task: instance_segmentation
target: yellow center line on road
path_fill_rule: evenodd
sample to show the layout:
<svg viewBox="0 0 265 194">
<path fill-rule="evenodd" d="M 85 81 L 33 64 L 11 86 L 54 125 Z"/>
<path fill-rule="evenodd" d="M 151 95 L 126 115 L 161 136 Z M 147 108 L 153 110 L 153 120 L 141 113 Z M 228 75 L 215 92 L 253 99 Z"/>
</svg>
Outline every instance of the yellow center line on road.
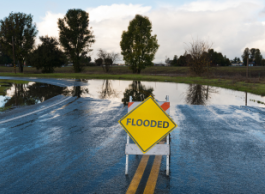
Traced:
<svg viewBox="0 0 265 194">
<path fill-rule="evenodd" d="M 133 178 L 126 193 L 127 194 L 135 194 L 137 190 L 138 186 L 140 182 L 146 167 L 149 157 L 148 155 L 143 155 L 139 165 Z"/>
<path fill-rule="evenodd" d="M 153 194 L 155 189 L 157 180 L 159 173 L 161 163 L 162 159 L 162 155 L 157 155 L 154 160 L 152 168 L 148 179 L 146 185 L 144 192 L 144 194 Z M 137 190 L 138 186 L 140 182 L 146 167 L 149 157 L 148 155 L 143 155 L 143 156 L 135 174 L 132 180 L 126 193 L 127 194 L 135 194 Z M 163 139 L 159 144 L 164 144 L 166 140 L 167 139 Z"/>
<path fill-rule="evenodd" d="M 157 179 L 159 174 L 160 166 L 162 158 L 162 155 L 157 155 L 154 160 L 152 168 L 144 191 L 144 194 L 153 194 L 155 190 Z"/>
</svg>

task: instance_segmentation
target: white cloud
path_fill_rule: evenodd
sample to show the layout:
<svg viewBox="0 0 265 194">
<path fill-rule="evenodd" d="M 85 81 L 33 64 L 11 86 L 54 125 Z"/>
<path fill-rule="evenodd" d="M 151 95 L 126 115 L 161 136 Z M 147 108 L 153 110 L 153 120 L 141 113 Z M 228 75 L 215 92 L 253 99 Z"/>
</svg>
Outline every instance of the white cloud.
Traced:
<svg viewBox="0 0 265 194">
<path fill-rule="evenodd" d="M 235 56 L 240 57 L 245 47 L 251 47 L 260 48 L 264 57 L 265 57 L 265 48 L 261 45 L 265 45 L 265 26 L 257 20 L 256 15 L 252 13 L 257 12 L 262 6 L 255 4 L 251 4 L 245 2 L 234 4 L 223 2 L 223 5 L 211 3 L 212 9 L 210 12 L 207 6 L 203 9 L 203 5 L 208 5 L 203 2 L 200 9 L 199 7 L 197 12 L 193 9 L 194 3 L 190 4 L 191 11 L 189 11 L 189 4 L 187 4 L 174 12 L 172 8 L 163 8 L 153 11 L 149 14 L 150 18 L 153 22 L 153 31 L 157 34 L 160 45 L 160 47 L 157 53 L 156 58 L 161 61 L 165 55 L 169 56 L 171 59 L 175 54 L 179 55 L 184 53 L 185 43 L 190 42 L 192 38 L 196 39 L 197 38 L 207 40 L 211 43 L 213 43 L 213 48 L 219 52 L 221 52 L 230 58 L 234 58 Z M 182 9 L 185 7 L 186 10 Z M 217 11 L 212 11 L 213 10 L 219 10 Z"/>
<path fill-rule="evenodd" d="M 203 0 L 199 0 L 197 1 L 191 2 L 183 5 L 178 8 L 178 10 L 182 10 L 195 12 L 208 11 L 212 11 L 216 12 L 217 11 L 221 11 L 229 9 L 236 9 L 240 7 L 246 7 L 250 8 L 251 7 L 256 7 L 259 3 L 260 5 L 260 1 L 254 0 L 250 1 L 238 0 L 228 1 L 230 0 L 223 1 L 219 1 Z"/>
<path fill-rule="evenodd" d="M 118 5 L 114 4 L 110 6 L 101 6 L 94 8 L 89 8 L 85 11 L 89 12 L 90 24 L 93 28 L 94 34 L 96 38 L 96 42 L 93 46 L 93 54 L 92 59 L 96 58 L 97 49 L 101 48 L 110 52 L 116 52 L 121 53 L 120 47 L 120 43 L 121 37 L 122 32 L 128 28 L 129 21 L 133 19 L 136 14 L 144 14 L 148 13 L 152 8 L 148 6 L 134 5 L 130 4 L 128 5 L 122 4 Z"/>
<path fill-rule="evenodd" d="M 58 19 L 59 18 L 63 18 L 64 16 L 64 14 L 59 14 L 61 13 L 56 14 L 50 13 L 52 12 L 47 12 L 44 18 L 41 19 L 44 21 L 37 23 L 37 27 L 39 31 L 38 35 L 41 36 L 45 36 L 45 35 L 57 37 L 59 36 L 59 31 L 57 23 Z"/>
<path fill-rule="evenodd" d="M 184 53 L 185 43 L 190 42 L 192 38 L 197 38 L 207 40 L 213 43 L 213 48 L 218 51 L 231 58 L 240 57 L 245 47 L 253 48 L 251 47 L 259 48 L 265 58 L 265 28 L 264 21 L 260 21 L 258 14 L 264 9 L 264 4 L 260 1 L 224 1 L 220 2 L 210 1 L 196 1 L 180 6 L 161 6 L 156 9 L 147 6 L 128 4 L 130 5 L 120 4 L 114 4 L 110 6 L 102 6 L 86 9 L 89 13 L 90 24 L 93 28 L 94 34 L 96 38 L 96 43 L 92 45 L 93 53 L 92 58 L 94 59 L 99 48 L 109 51 L 120 52 L 120 43 L 122 31 L 127 30 L 129 21 L 133 19 L 136 14 L 141 14 L 149 17 L 153 25 L 153 34 L 157 34 L 158 41 L 160 47 L 156 55 L 155 62 L 160 62 L 165 60 L 165 56 L 172 57 L 177 54 L 178 56 Z M 47 12 L 42 22 L 38 23 L 39 35 L 58 36 L 58 31 L 57 22 L 59 17 L 62 18 L 65 14 L 55 14 Z"/>
<path fill-rule="evenodd" d="M 135 5 L 131 4 L 128 5 L 124 4 L 112 4 L 114 5 L 106 6 L 101 6 L 94 8 L 88 8 L 86 11 L 89 13 L 91 22 L 98 22 L 106 20 L 115 20 L 120 19 L 118 20 L 130 19 L 136 15 L 134 14 L 144 14 L 151 10 L 151 7 L 149 6 L 142 6 L 138 4 Z"/>
</svg>

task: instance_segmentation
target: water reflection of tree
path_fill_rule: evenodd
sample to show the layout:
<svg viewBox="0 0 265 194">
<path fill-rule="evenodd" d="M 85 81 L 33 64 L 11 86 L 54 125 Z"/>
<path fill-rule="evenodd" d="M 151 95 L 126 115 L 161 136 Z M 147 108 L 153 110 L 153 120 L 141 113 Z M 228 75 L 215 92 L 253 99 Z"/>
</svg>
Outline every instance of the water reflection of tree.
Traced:
<svg viewBox="0 0 265 194">
<path fill-rule="evenodd" d="M 99 98 L 104 99 L 110 98 L 112 97 L 117 98 L 119 94 L 120 93 L 116 91 L 112 86 L 111 80 L 104 80 L 103 82 L 101 91 L 99 93 Z"/>
<path fill-rule="evenodd" d="M 206 105 L 207 100 L 210 98 L 210 94 L 213 93 L 218 93 L 213 88 L 209 86 L 205 86 L 197 84 L 190 84 L 187 92 L 186 101 L 187 104 L 198 105 Z"/>
<path fill-rule="evenodd" d="M 4 107 L 20 106 L 38 104 L 36 103 L 42 102 L 59 94 L 61 94 L 64 89 L 64 88 L 57 86 L 43 83 L 35 83 L 31 85 L 25 84 L 12 84 L 12 87 L 11 87 L 14 91 L 13 96 L 12 94 L 11 98 L 6 98 Z"/>
<path fill-rule="evenodd" d="M 65 95 L 69 95 L 80 98 L 81 97 L 83 96 L 81 95 L 89 94 L 89 92 L 88 88 L 81 86 L 73 86 L 73 89 L 71 89 L 67 88 L 63 90 L 63 94 Z M 79 82 L 87 83 L 89 81 L 86 79 L 77 79 L 74 81 Z"/>
<path fill-rule="evenodd" d="M 123 101 L 124 105 L 127 105 L 129 101 L 129 96 L 132 96 L 132 100 L 135 101 L 142 101 L 144 100 L 151 95 L 154 97 L 153 91 L 155 90 L 151 87 L 148 88 L 139 81 L 133 81 L 133 83 L 129 85 L 129 86 L 126 90 L 125 88 L 124 96 L 122 100 L 122 103 Z"/>
</svg>

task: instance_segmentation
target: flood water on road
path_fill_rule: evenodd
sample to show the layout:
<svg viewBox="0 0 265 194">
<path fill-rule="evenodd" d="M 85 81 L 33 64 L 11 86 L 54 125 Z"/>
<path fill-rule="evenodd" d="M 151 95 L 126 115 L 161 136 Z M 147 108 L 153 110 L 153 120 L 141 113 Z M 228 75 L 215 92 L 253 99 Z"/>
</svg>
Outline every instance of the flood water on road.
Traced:
<svg viewBox="0 0 265 194">
<path fill-rule="evenodd" d="M 198 84 L 184 84 L 180 83 L 158 82 L 136 81 L 106 80 L 80 80 L 80 81 L 88 84 L 88 86 L 80 86 L 80 97 L 90 97 L 100 99 L 107 99 L 118 102 L 128 103 L 129 96 L 133 96 L 133 101 L 140 101 L 144 99 L 150 95 L 153 95 L 157 100 L 161 101 L 165 101 L 165 95 L 169 95 L 170 102 L 174 105 L 182 105 L 186 104 L 195 105 L 242 105 L 264 107 L 265 97 L 245 92 L 238 91 L 216 87 L 200 85 Z M 74 87 L 69 87 L 69 90 L 74 90 Z"/>
<path fill-rule="evenodd" d="M 233 90 L 215 87 L 195 84 L 185 84 L 175 83 L 159 82 L 112 80 L 92 80 L 80 79 L 75 81 L 83 83 L 83 86 L 60 87 L 55 85 L 43 83 L 33 82 L 26 84 L 11 84 L 9 89 L 6 92 L 6 96 L 0 95 L 0 108 L 6 108 L 6 109 L 24 105 L 31 105 L 43 102 L 57 95 L 62 94 L 67 96 L 88 97 L 99 99 L 106 99 L 117 102 L 122 102 L 125 106 L 128 102 L 129 96 L 133 96 L 133 101 L 141 101 L 152 94 L 157 100 L 162 101 L 165 99 L 165 95 L 169 95 L 170 101 L 172 105 L 181 105 L 185 104 L 196 105 L 237 105 L 252 106 L 265 107 L 264 101 L 264 97 L 245 92 L 235 91 Z"/>
<path fill-rule="evenodd" d="M 170 175 L 166 177 L 166 156 L 163 156 L 155 191 L 162 194 L 175 193 L 264 193 L 265 187 L 265 171 L 264 167 L 265 155 L 265 120 L 264 97 L 242 92 L 207 86 L 171 83 L 136 81 L 53 79 L 31 78 L 17 78 L 34 83 L 44 83 L 57 87 L 48 91 L 43 87 L 38 87 L 34 93 L 33 86 L 26 90 L 28 94 L 35 94 L 38 103 L 34 105 L 3 112 L 0 116 L 0 193 L 112 193 L 116 194 L 126 192 L 141 160 L 142 156 L 129 155 L 129 174 L 125 177 L 125 156 L 126 134 L 118 122 L 128 111 L 127 106 L 129 96 L 133 96 L 133 101 L 140 101 L 152 94 L 158 101 L 165 101 L 165 95 L 169 95 L 170 107 L 170 116 L 178 126 L 170 135 Z M 143 193 L 155 156 L 151 156 L 136 193 Z M 10 98 L 16 99 L 10 91 Z M 43 91 L 43 98 L 39 95 Z M 5 77 L 11 79 L 16 78 Z"/>
<path fill-rule="evenodd" d="M 2 108 L 2 110 L 15 109 L 13 108 L 24 106 L 37 104 L 49 99 L 53 97 L 64 93 L 65 88 L 50 84 L 37 82 L 21 83 L 12 83 L 12 81 L 6 81 L 3 83 L 6 89 L 1 96 L 1 93 L 0 96 L 0 112 Z"/>
</svg>

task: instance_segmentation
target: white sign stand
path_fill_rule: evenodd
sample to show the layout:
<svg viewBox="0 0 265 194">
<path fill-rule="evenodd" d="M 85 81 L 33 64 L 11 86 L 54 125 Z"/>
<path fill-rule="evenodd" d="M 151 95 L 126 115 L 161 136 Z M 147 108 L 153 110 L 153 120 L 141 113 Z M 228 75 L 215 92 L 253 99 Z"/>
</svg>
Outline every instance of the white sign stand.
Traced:
<svg viewBox="0 0 265 194">
<path fill-rule="evenodd" d="M 169 135 L 167 135 L 166 142 L 166 144 L 157 144 L 153 147 L 147 152 L 146 151 L 145 155 L 166 155 L 166 175 L 169 176 L 169 158 L 170 152 Z M 129 136 L 127 132 L 127 143 L 125 148 L 126 160 L 125 171 L 125 175 L 129 174 L 128 173 L 128 167 L 129 159 L 129 155 L 143 155 L 143 153 L 138 147 L 136 144 L 130 144 L 129 141 Z M 128 112 L 129 112 L 135 107 L 141 103 L 142 102 L 134 102 L 133 106 L 129 108 L 128 107 Z M 169 108 L 165 111 L 169 116 L 170 114 L 170 108 Z M 158 104 L 161 105 L 165 102 L 159 100 Z M 169 102 L 169 98 L 167 94 L 166 98 L 166 102 Z M 132 102 L 132 96 L 129 97 L 129 102 Z"/>
</svg>

